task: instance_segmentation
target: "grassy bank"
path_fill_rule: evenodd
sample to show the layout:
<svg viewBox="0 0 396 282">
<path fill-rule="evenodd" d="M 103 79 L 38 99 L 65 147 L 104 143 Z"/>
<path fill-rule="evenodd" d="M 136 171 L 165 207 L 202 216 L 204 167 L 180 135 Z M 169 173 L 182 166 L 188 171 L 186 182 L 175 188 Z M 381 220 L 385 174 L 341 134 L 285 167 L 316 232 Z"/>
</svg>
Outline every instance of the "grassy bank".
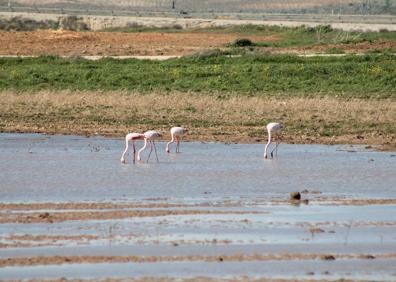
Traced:
<svg viewBox="0 0 396 282">
<path fill-rule="evenodd" d="M 162 131 L 167 138 L 169 128 L 177 124 L 192 128 L 186 139 L 208 141 L 239 142 L 263 142 L 267 136 L 263 129 L 265 124 L 271 121 L 280 121 L 286 124 L 283 140 L 292 143 L 328 143 L 380 144 L 395 149 L 396 137 L 396 101 L 392 99 L 378 100 L 365 100 L 359 99 L 341 100 L 337 98 L 308 98 L 286 97 L 282 98 L 225 96 L 199 95 L 192 93 L 150 93 L 145 95 L 120 91 L 109 92 L 71 91 L 50 91 L 28 92 L 2 91 L 0 102 L 0 131 L 53 133 L 122 136 L 128 132 L 155 129 Z"/>
<path fill-rule="evenodd" d="M 375 55 L 336 57 L 328 58 L 324 57 L 304 58 L 286 55 L 247 55 L 239 57 L 230 57 L 218 52 L 165 61 L 129 60 L 103 59 L 99 61 L 89 61 L 77 58 L 73 59 L 64 59 L 56 57 L 23 58 L 0 58 L 0 90 L 10 89 L 19 91 L 54 90 L 102 90 L 106 91 L 123 90 L 129 90 L 147 93 L 155 91 L 168 92 L 180 91 L 185 92 L 226 93 L 251 94 L 255 96 L 282 95 L 289 97 L 308 97 L 329 96 L 360 98 L 395 98 L 396 90 L 396 61 L 393 55 Z"/>
</svg>

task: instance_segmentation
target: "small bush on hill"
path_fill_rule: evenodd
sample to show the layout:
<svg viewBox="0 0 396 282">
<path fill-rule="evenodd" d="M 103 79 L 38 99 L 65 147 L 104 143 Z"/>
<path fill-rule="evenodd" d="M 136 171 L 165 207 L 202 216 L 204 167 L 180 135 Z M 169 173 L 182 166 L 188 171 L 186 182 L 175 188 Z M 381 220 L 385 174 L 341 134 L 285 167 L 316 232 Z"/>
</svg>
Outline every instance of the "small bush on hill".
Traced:
<svg viewBox="0 0 396 282">
<path fill-rule="evenodd" d="M 233 47 L 243 47 L 252 46 L 256 45 L 249 39 L 245 38 L 239 38 L 241 39 L 236 39 L 233 43 L 229 44 Z"/>
</svg>

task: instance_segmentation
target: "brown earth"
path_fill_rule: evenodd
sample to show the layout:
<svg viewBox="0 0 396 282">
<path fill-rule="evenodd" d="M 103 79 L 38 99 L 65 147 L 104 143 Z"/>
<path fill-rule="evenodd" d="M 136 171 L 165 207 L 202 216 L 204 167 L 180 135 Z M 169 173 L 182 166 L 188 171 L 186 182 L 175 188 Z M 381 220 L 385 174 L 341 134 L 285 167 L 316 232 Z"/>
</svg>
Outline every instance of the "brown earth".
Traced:
<svg viewBox="0 0 396 282">
<path fill-rule="evenodd" d="M 144 33 L 98 32 L 79 32 L 59 30 L 41 30 L 30 32 L 8 32 L 0 31 L 0 37 L 2 42 L 0 45 L 0 55 L 34 55 L 89 56 L 103 55 L 116 56 L 141 55 L 147 56 L 170 55 L 188 55 L 203 50 L 221 47 L 241 37 L 237 34 L 192 33 L 156 33 L 152 32 Z M 264 42 L 278 40 L 273 36 L 265 37 L 261 36 L 243 36 L 255 41 Z"/>
<path fill-rule="evenodd" d="M 237 34 L 200 33 L 196 32 L 190 33 L 167 33 L 151 32 L 133 33 L 111 32 L 81 32 L 58 30 L 40 30 L 29 32 L 10 32 L 0 31 L 0 36 L 2 43 L 0 46 L 0 55 L 48 55 L 71 56 L 183 56 L 214 48 L 221 48 L 239 38 L 248 38 L 255 42 L 272 42 L 282 39 L 278 36 L 249 36 Z M 259 49 L 266 52 L 281 53 L 309 54 L 326 52 L 330 48 L 338 48 L 343 49 L 345 53 L 364 53 L 370 50 L 396 49 L 396 41 L 382 40 L 381 41 L 357 43 L 358 44 L 344 44 L 322 45 L 302 47 L 284 48 L 280 48 L 264 47 Z"/>
</svg>

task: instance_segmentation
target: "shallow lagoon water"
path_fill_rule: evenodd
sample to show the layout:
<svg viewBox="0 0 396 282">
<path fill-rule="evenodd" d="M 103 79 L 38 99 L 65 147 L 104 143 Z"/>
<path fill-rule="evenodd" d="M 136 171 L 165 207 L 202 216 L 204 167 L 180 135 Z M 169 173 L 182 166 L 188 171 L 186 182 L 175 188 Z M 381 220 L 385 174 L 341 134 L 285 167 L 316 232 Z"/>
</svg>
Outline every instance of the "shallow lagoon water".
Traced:
<svg viewBox="0 0 396 282">
<path fill-rule="evenodd" d="M 215 278 L 235 278 L 246 276 L 250 278 L 315 279 L 347 279 L 396 280 L 395 264 L 396 260 L 396 205 L 392 203 L 362 204 L 346 203 L 354 199 L 394 199 L 396 194 L 396 157 L 394 152 L 375 152 L 360 146 L 337 145 L 333 146 L 280 144 L 278 157 L 271 160 L 263 159 L 264 144 L 234 144 L 182 142 L 180 154 L 166 154 L 164 142 L 158 142 L 159 164 L 153 155 L 149 162 L 132 164 L 130 154 L 124 166 L 119 159 L 124 148 L 124 140 L 103 137 L 53 136 L 34 134 L 0 134 L 0 199 L 2 204 L 13 203 L 33 204 L 38 203 L 119 203 L 127 206 L 99 207 L 81 206 L 74 209 L 56 208 L 52 206 L 5 208 L 0 212 L 0 220 L 17 215 L 80 213 L 140 211 L 203 211 L 220 212 L 212 214 L 171 214 L 164 216 L 150 216 L 104 219 L 83 217 L 78 220 L 26 222 L 5 220 L 0 226 L 0 260 L 65 256 L 125 256 L 184 257 L 182 261 L 134 263 L 73 263 L 0 267 L 0 278 L 5 279 L 91 279 L 145 277 L 171 277 L 176 278 L 204 276 Z M 189 256 L 213 257 L 242 255 L 252 256 L 257 255 L 278 255 L 280 260 L 204 261 L 188 261 Z M 293 204 L 288 201 L 290 191 L 310 191 L 302 197 L 309 199 L 309 204 Z M 341 256 L 334 261 L 297 258 L 305 254 L 332 254 Z M 376 259 L 370 261 L 359 256 L 370 254 Z M 286 258 L 295 255 L 295 260 Z"/>
<path fill-rule="evenodd" d="M 210 193 L 210 197 L 242 196 L 251 197 L 277 195 L 306 189 L 355 197 L 392 197 L 396 191 L 396 158 L 394 153 L 366 151 L 362 147 L 280 144 L 278 158 L 271 160 L 263 159 L 263 143 L 254 145 L 187 142 L 182 143 L 180 154 L 165 154 L 163 142 L 157 142 L 160 163 L 156 163 L 155 158 L 151 157 L 149 163 L 132 164 L 129 156 L 127 165 L 121 165 L 119 160 L 125 144 L 123 140 L 98 137 L 92 138 L 73 136 L 51 136 L 32 134 L 0 134 L 0 173 L 1 182 L 0 199 L 7 202 L 32 201 L 99 201 L 135 199 L 139 197 L 193 197 L 205 196 Z"/>
</svg>

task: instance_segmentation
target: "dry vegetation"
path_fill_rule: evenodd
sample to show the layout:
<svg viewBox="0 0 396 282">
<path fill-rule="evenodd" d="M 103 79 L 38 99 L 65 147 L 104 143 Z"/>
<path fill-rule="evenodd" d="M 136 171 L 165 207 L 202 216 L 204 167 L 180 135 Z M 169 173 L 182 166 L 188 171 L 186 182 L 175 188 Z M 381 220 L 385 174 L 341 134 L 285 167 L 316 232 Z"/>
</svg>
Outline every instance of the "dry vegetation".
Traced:
<svg viewBox="0 0 396 282">
<path fill-rule="evenodd" d="M 353 99 L 349 100 L 334 98 L 308 98 L 244 97 L 221 95 L 199 95 L 192 93 L 176 93 L 168 94 L 162 93 L 142 94 L 118 91 L 112 92 L 98 92 L 62 91 L 58 92 L 46 91 L 30 93 L 26 92 L 2 91 L 0 102 L 0 131 L 54 133 L 118 136 L 123 136 L 126 132 L 156 129 L 167 132 L 170 126 L 179 125 L 190 127 L 191 131 L 187 138 L 191 140 L 233 142 L 261 142 L 266 138 L 263 128 L 266 123 L 273 120 L 280 121 L 286 124 L 283 140 L 292 143 L 331 143 L 377 144 L 387 148 L 395 148 L 396 138 L 396 100 L 365 100 Z"/>
</svg>

